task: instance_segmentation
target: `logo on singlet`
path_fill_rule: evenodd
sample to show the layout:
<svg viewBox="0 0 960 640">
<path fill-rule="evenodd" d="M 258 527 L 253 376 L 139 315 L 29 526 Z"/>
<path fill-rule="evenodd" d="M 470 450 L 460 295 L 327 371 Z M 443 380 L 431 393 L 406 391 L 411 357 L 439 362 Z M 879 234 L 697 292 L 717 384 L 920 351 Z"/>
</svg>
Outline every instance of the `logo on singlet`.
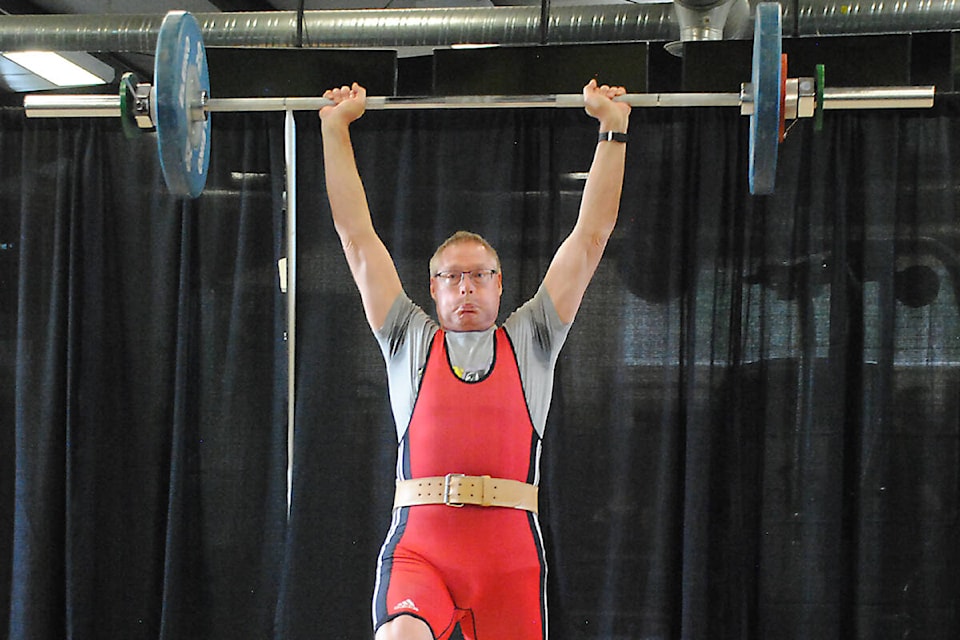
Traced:
<svg viewBox="0 0 960 640">
<path fill-rule="evenodd" d="M 419 612 L 419 609 L 411 599 L 407 599 L 399 603 L 394 606 L 393 609 L 395 611 L 402 609 L 407 609 Z"/>
</svg>

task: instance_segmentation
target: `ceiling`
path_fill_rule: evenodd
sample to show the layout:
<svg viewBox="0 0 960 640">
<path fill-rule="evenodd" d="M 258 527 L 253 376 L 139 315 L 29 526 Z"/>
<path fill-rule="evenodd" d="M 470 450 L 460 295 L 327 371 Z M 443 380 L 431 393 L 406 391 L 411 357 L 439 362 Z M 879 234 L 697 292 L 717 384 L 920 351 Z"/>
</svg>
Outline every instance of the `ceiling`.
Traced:
<svg viewBox="0 0 960 640">
<path fill-rule="evenodd" d="M 363 38 L 378 39 L 391 28 L 406 34 L 428 29 L 440 29 L 445 36 L 477 23 L 474 18 L 446 17 L 436 20 L 408 16 L 434 9 L 453 9 L 445 15 L 471 9 L 485 17 L 500 12 L 493 7 L 517 7 L 509 11 L 529 12 L 533 17 L 525 23 L 510 17 L 495 25 L 494 35 L 503 36 L 507 31 L 531 33 L 531 24 L 539 22 L 542 0 L 0 0 L 0 26 L 5 16 L 28 15 L 18 28 L 30 37 L 69 34 L 76 19 L 85 22 L 78 32 L 113 42 L 114 36 L 139 35 L 154 28 L 167 11 L 183 10 L 213 18 L 212 31 L 204 30 L 204 40 L 208 47 L 298 46 L 242 40 L 235 42 L 234 34 L 244 37 L 252 31 L 273 30 L 259 15 L 249 20 L 237 19 L 243 12 L 287 12 L 276 20 L 295 24 L 299 43 L 299 11 L 309 12 L 302 26 L 306 35 L 308 25 L 317 34 L 316 22 L 309 22 L 311 13 L 332 25 L 308 47 L 357 47 L 334 40 L 359 23 L 341 23 L 329 10 L 377 9 L 373 14 L 394 16 L 393 9 L 410 10 L 391 27 L 379 22 L 362 25 Z M 732 7 L 722 18 L 723 38 L 749 38 L 752 27 L 749 7 L 755 0 L 643 0 L 546 0 L 553 19 L 585 32 L 590 43 L 632 40 L 662 41 L 700 39 L 687 37 L 684 29 L 689 23 L 691 10 L 695 21 L 711 16 L 717 4 Z M 927 0 L 899 0 L 895 3 L 881 3 L 870 0 L 792 0 L 783 2 L 785 36 L 879 34 L 927 31 L 955 31 L 960 23 L 960 2 L 931 3 Z M 152 47 L 121 48 L 111 44 L 104 48 L 75 47 L 92 52 L 119 72 L 128 70 L 149 78 L 153 68 Z M 364 44 L 360 46 L 398 49 L 401 57 L 431 52 L 430 42 Z M 156 21 L 151 28 L 138 25 L 113 30 L 117 23 L 137 14 Z M 52 20 L 72 24 L 38 28 L 32 23 Z M 0 78 L 0 91 L 31 91 L 41 87 L 14 89 Z M 7 38 L 1 48 L 11 52 L 16 34 Z M 467 40 L 448 42 L 496 42 L 515 44 L 504 40 Z M 225 44 L 215 38 L 226 33 L 234 39 Z M 8 67 L 0 57 L 0 77 L 9 72 Z M 28 48 L 62 48 L 35 44 Z M 555 37 L 552 30 L 550 42 L 566 42 Z M 102 25 L 97 16 L 110 16 Z M 226 14 L 221 22 L 214 18 L 220 13 Z M 481 23 L 483 30 L 494 23 Z M 645 35 L 656 30 L 656 38 Z"/>
</svg>

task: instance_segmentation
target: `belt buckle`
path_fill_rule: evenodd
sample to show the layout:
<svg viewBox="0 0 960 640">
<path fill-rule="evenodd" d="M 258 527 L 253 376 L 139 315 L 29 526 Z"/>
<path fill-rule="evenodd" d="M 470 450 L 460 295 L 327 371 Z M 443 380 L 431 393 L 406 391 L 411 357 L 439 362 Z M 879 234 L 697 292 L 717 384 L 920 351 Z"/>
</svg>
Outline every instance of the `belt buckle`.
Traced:
<svg viewBox="0 0 960 640">
<path fill-rule="evenodd" d="M 452 479 L 460 478 L 464 478 L 466 474 L 454 473 L 449 473 L 444 477 L 443 500 L 443 504 L 450 507 L 461 508 L 465 505 L 463 503 L 450 502 L 450 483 Z"/>
</svg>

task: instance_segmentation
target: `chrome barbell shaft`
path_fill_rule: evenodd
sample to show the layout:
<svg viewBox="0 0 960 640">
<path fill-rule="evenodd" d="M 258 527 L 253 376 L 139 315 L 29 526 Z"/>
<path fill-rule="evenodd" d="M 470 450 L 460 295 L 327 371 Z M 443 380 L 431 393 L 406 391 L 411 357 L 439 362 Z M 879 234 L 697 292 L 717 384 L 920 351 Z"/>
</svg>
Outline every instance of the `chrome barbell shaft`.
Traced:
<svg viewBox="0 0 960 640">
<path fill-rule="evenodd" d="M 823 108 L 833 110 L 858 109 L 931 108 L 934 104 L 935 86 L 915 86 L 911 87 L 825 87 L 823 91 Z"/>
<path fill-rule="evenodd" d="M 24 97 L 24 109 L 27 117 L 42 118 L 75 117 L 120 117 L 120 95 L 61 95 L 29 94 Z"/>
<path fill-rule="evenodd" d="M 366 108 L 370 110 L 529 108 L 583 108 L 584 102 L 581 94 L 552 94 L 516 96 L 499 95 L 483 96 L 402 97 L 371 96 L 366 99 Z M 205 108 L 209 112 L 307 110 L 316 110 L 334 104 L 328 99 L 311 97 L 280 97 L 276 98 L 232 98 L 210 99 Z M 739 105 L 739 95 L 731 93 L 654 93 L 650 94 L 629 94 L 614 99 L 638 107 L 735 106 Z"/>
<path fill-rule="evenodd" d="M 510 108 L 582 108 L 584 104 L 582 94 L 552 94 L 546 95 L 510 96 L 502 95 L 480 96 L 404 97 L 372 96 L 367 98 L 366 105 L 368 110 Z M 25 96 L 24 105 L 27 117 L 115 117 L 120 115 L 120 96 L 56 95 L 32 94 Z M 209 98 L 202 108 L 208 113 L 219 112 L 311 111 L 334 104 L 330 100 L 320 97 L 261 97 L 257 98 Z M 615 99 L 639 107 L 739 106 L 739 94 L 727 93 L 654 93 L 650 94 L 629 94 Z"/>
<path fill-rule="evenodd" d="M 373 96 L 367 98 L 367 110 L 513 108 L 563 108 L 584 107 L 581 94 L 553 94 L 528 96 L 502 96 L 391 97 Z M 925 108 L 933 106 L 935 88 L 931 86 L 900 87 L 826 88 L 823 109 Z M 27 117 L 38 118 L 71 117 L 118 117 L 120 113 L 120 97 L 112 95 L 57 95 L 32 94 L 25 96 L 24 106 Z M 317 110 L 333 103 L 322 97 L 261 97 L 257 98 L 210 98 L 202 108 L 207 112 L 234 112 L 303 111 Z M 740 107 L 744 101 L 741 93 L 641 93 L 622 96 L 615 99 L 639 108 L 718 107 Z"/>
</svg>

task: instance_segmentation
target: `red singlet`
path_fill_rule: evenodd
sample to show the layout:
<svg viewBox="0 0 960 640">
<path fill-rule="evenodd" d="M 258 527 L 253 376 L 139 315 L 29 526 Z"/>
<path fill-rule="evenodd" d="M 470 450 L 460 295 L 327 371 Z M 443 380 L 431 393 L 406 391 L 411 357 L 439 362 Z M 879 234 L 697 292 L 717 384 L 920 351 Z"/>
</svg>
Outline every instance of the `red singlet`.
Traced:
<svg viewBox="0 0 960 640">
<path fill-rule="evenodd" d="M 413 615 L 427 622 L 436 638 L 447 639 L 458 622 L 466 640 L 542 640 L 546 638 L 545 561 L 537 516 L 527 511 L 500 507 L 421 505 L 397 509 L 379 558 L 377 582 L 373 604 L 375 629 L 398 615 Z M 400 445 L 398 471 L 399 480 L 459 473 L 511 479 L 536 484 L 540 440 L 530 419 L 513 348 L 503 327 L 496 331 L 493 365 L 485 378 L 467 383 L 452 373 L 442 329 L 433 338 L 410 424 Z"/>
</svg>

